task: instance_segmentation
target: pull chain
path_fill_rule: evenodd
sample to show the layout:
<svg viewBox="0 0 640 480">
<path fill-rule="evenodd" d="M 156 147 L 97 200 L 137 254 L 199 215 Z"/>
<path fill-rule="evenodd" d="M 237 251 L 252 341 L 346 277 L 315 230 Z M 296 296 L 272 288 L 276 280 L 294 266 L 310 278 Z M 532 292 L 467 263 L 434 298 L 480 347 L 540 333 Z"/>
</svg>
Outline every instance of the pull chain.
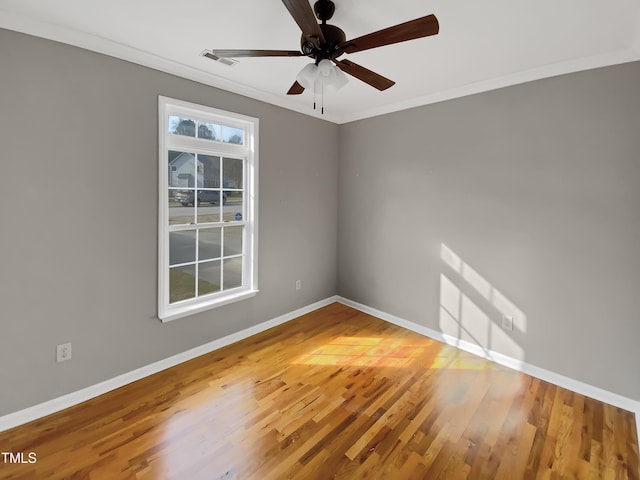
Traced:
<svg viewBox="0 0 640 480">
<path fill-rule="evenodd" d="M 318 84 L 320 84 L 320 102 L 321 114 L 324 115 L 324 82 L 320 82 L 316 81 L 314 81 L 313 92 L 314 99 L 313 100 L 313 109 L 316 110 L 317 108 Z"/>
</svg>

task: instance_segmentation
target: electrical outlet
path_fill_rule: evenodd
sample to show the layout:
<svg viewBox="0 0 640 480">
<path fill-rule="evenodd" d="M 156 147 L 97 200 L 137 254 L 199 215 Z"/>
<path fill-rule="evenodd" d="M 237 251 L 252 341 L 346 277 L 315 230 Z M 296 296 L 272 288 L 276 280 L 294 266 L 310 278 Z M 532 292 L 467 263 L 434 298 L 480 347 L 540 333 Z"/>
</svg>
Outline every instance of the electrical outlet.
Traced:
<svg viewBox="0 0 640 480">
<path fill-rule="evenodd" d="M 72 348 L 71 343 L 66 343 L 57 346 L 56 351 L 56 358 L 58 363 L 63 361 L 70 360 L 72 355 Z"/>
<path fill-rule="evenodd" d="M 301 290 L 301 280 L 296 280 L 295 285 L 295 289 L 297 290 Z"/>
<path fill-rule="evenodd" d="M 509 315 L 503 315 L 502 318 L 502 328 L 505 330 L 513 331 L 513 316 Z"/>
</svg>

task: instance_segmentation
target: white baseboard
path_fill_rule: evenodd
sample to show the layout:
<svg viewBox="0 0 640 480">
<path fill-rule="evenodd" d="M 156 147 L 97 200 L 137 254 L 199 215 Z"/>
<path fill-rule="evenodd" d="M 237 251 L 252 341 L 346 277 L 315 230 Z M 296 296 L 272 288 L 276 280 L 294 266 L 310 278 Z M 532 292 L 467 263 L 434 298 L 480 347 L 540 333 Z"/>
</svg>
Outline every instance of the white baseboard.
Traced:
<svg viewBox="0 0 640 480">
<path fill-rule="evenodd" d="M 25 409 L 0 417 L 0 432 L 13 428 L 73 406 L 161 371 L 236 342 L 289 321 L 335 302 L 337 301 L 337 297 L 333 296 L 262 323 L 181 353 L 88 387 Z"/>
<path fill-rule="evenodd" d="M 493 351 L 488 350 L 471 343 L 387 313 L 350 300 L 342 297 L 337 296 L 338 302 L 415 332 L 436 340 L 453 346 L 497 363 L 575 392 L 626 410 L 635 413 L 638 435 L 640 444 L 640 402 L 620 395 L 536 366 Z"/>
</svg>

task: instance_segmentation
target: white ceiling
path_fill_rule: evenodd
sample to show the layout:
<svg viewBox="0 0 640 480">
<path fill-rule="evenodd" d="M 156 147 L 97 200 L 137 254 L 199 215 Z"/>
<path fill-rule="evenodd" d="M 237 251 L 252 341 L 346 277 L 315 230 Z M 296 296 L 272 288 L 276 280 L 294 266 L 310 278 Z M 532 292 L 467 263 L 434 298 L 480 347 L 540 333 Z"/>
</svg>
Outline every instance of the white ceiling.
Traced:
<svg viewBox="0 0 640 480">
<path fill-rule="evenodd" d="M 335 0 L 336 12 L 330 23 L 341 27 L 352 38 L 432 13 L 439 19 L 440 33 L 435 36 L 343 56 L 396 81 L 396 85 L 382 93 L 354 78 L 340 91 L 325 95 L 325 120 L 341 123 L 545 77 L 640 59 L 640 2 L 636 0 L 385 0 Z M 300 30 L 280 0 L 101 0 L 0 0 L 0 27 L 27 33 L 93 50 L 178 75 L 307 114 L 321 117 L 320 112 L 312 109 L 313 95 L 308 91 L 298 96 L 285 95 L 298 71 L 311 60 L 307 58 L 242 58 L 232 68 L 199 56 L 206 49 L 299 49 Z"/>
</svg>

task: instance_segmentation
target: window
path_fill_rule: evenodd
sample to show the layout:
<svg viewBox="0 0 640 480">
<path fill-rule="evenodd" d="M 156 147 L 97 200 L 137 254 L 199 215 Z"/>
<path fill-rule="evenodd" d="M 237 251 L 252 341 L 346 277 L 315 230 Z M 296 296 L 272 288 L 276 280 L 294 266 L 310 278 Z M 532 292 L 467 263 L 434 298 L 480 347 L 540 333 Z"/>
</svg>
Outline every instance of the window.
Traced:
<svg viewBox="0 0 640 480">
<path fill-rule="evenodd" d="M 250 297 L 257 293 L 257 171 L 258 119 L 163 97 L 159 97 L 159 301 L 158 317 L 164 322 Z"/>
</svg>

